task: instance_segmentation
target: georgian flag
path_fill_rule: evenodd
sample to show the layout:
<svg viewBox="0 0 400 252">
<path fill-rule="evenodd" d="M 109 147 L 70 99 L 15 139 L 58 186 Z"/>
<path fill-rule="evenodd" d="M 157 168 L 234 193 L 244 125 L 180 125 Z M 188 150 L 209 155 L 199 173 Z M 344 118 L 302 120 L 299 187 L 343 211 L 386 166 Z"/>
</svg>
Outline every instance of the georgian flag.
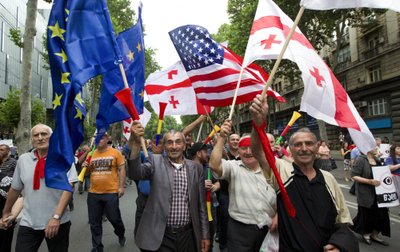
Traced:
<svg viewBox="0 0 400 252">
<path fill-rule="evenodd" d="M 375 141 L 370 131 L 356 109 L 348 95 L 334 75 L 330 68 L 324 62 L 307 39 L 297 27 L 293 36 L 283 57 L 297 63 L 298 66 L 302 72 L 302 77 L 304 84 L 304 91 L 301 103 L 300 110 L 305 112 L 314 117 L 336 126 L 348 128 L 350 134 L 353 140 L 362 152 L 366 153 L 375 147 Z M 294 22 L 271 0 L 259 0 L 257 11 L 254 20 L 249 39 L 243 64 L 245 66 L 258 59 L 276 59 L 279 54 L 286 39 L 288 33 Z"/>
</svg>

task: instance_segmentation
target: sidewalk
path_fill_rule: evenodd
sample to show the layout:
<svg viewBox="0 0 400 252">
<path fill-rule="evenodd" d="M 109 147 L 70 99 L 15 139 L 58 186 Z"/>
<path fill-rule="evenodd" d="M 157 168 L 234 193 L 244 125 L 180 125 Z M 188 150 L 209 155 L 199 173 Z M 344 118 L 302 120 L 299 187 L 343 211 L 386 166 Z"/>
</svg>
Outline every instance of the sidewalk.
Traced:
<svg viewBox="0 0 400 252">
<path fill-rule="evenodd" d="M 336 160 L 343 160 L 343 158 L 340 153 L 340 150 L 331 150 L 330 153 L 331 153 L 331 157 Z"/>
</svg>

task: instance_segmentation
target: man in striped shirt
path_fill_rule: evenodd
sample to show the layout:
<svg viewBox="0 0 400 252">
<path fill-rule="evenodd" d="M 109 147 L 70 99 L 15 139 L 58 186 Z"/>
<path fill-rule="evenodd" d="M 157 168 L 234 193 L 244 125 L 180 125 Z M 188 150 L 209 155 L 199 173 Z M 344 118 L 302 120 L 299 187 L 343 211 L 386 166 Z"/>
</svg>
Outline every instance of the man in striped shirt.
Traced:
<svg viewBox="0 0 400 252">
<path fill-rule="evenodd" d="M 231 130 L 232 122 L 227 119 L 221 127 L 220 135 L 211 155 L 210 164 L 211 169 L 217 174 L 220 179 L 226 179 L 229 183 L 229 206 L 228 211 L 230 217 L 228 223 L 227 237 L 228 239 L 227 243 L 228 251 L 233 251 L 237 252 L 246 251 L 259 251 L 262 243 L 269 229 L 276 230 L 276 194 L 273 188 L 267 182 L 259 163 L 252 154 L 250 147 L 250 136 L 248 135 L 239 139 L 239 155 L 242 160 L 223 160 L 222 157 L 224 143 Z"/>
</svg>

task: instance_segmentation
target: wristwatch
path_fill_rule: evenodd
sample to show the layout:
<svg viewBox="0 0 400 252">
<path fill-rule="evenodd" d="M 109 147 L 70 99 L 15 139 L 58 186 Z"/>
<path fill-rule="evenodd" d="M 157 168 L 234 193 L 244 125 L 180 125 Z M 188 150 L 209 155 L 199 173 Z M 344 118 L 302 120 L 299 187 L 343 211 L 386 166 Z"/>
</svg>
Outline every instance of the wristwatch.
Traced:
<svg viewBox="0 0 400 252">
<path fill-rule="evenodd" d="M 56 220 L 61 220 L 61 216 L 57 214 L 54 214 L 52 218 Z"/>
</svg>

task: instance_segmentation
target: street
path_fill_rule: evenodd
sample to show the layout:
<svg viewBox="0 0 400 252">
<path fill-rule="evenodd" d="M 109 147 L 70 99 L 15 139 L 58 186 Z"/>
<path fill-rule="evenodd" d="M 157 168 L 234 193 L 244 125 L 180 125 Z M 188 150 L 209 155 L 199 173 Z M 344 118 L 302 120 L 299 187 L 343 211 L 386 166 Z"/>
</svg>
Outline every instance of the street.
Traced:
<svg viewBox="0 0 400 252">
<path fill-rule="evenodd" d="M 123 220 L 125 225 L 127 241 L 125 247 L 121 248 L 118 243 L 118 239 L 114 233 L 111 224 L 107 221 L 103 223 L 103 237 L 104 251 L 122 252 L 126 251 L 140 251 L 135 245 L 133 236 L 134 222 L 134 217 L 136 206 L 135 202 L 136 196 L 136 187 L 133 185 L 126 188 L 125 194 L 120 201 L 120 206 Z M 69 251 L 86 252 L 91 250 L 91 237 L 87 214 L 87 203 L 86 205 L 87 192 L 81 195 L 75 192 L 74 197 L 75 208 L 72 214 L 72 223 L 70 235 L 70 242 Z M 359 236 L 360 251 L 364 252 L 380 251 L 394 252 L 400 251 L 400 207 L 390 208 L 391 230 L 392 234 L 391 238 L 382 238 L 389 242 L 389 248 L 373 242 L 372 245 L 366 245 Z M 351 183 L 343 181 L 343 161 L 337 161 L 338 169 L 332 172 L 341 187 L 343 192 L 352 217 L 356 216 L 357 208 L 356 197 L 348 193 Z M 48 250 L 44 241 L 39 251 L 44 252 Z M 15 245 L 15 241 L 17 228 L 16 227 L 14 237 L 13 248 Z M 218 247 L 212 251 L 219 252 Z"/>
</svg>

